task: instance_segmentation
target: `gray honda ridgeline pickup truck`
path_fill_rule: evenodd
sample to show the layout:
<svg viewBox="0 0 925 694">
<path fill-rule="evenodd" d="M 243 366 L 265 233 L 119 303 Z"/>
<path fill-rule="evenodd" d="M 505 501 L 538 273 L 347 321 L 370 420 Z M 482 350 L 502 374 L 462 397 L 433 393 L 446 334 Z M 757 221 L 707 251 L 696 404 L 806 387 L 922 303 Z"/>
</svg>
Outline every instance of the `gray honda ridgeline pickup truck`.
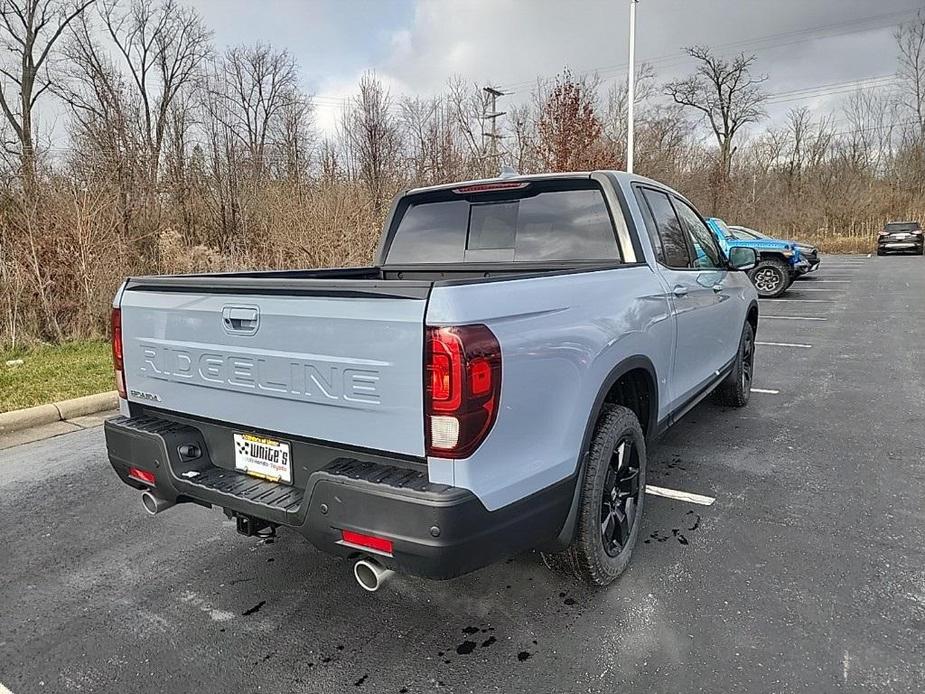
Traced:
<svg viewBox="0 0 925 694">
<path fill-rule="evenodd" d="M 639 533 L 644 508 L 648 443 L 713 390 L 726 405 L 743 406 L 749 401 L 758 313 L 755 289 L 744 272 L 756 262 L 753 249 L 736 249 L 726 258 L 700 215 L 684 197 L 657 182 L 618 171 L 506 177 L 409 190 L 396 199 L 383 229 L 375 267 L 127 278 L 115 298 L 112 316 L 113 350 L 121 413 L 104 425 L 109 460 L 123 482 L 142 492 L 144 507 L 154 515 L 182 502 L 221 507 L 244 535 L 271 536 L 280 525 L 293 529 L 323 550 L 355 559 L 355 577 L 370 591 L 394 570 L 437 579 L 453 577 L 531 548 L 541 549 L 549 565 L 572 572 L 586 582 L 605 586 L 626 568 Z"/>
</svg>

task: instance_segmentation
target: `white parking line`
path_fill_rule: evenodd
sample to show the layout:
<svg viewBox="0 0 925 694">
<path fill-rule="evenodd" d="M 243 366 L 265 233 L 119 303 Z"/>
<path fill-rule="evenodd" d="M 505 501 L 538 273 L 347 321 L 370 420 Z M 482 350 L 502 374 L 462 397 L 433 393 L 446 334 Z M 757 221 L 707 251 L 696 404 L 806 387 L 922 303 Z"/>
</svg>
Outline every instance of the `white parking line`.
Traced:
<svg viewBox="0 0 925 694">
<path fill-rule="evenodd" d="M 795 316 L 778 316 L 762 315 L 761 320 L 777 319 L 784 320 L 795 320 L 818 321 L 827 321 L 827 318 L 817 317 Z"/>
<path fill-rule="evenodd" d="M 769 342 L 756 341 L 755 344 L 765 346 L 773 346 L 795 348 L 810 348 L 813 346 L 809 344 L 795 343 Z"/>
<path fill-rule="evenodd" d="M 839 288 L 815 288 L 802 286 L 798 286 L 792 289 L 792 291 L 801 292 L 843 292 L 847 289 Z"/>
<path fill-rule="evenodd" d="M 715 498 L 707 496 L 676 490 L 650 485 L 646 485 L 646 493 L 652 495 L 673 499 L 706 506 L 710 506 L 715 502 Z"/>
<path fill-rule="evenodd" d="M 778 394 L 781 392 L 775 389 L 771 389 L 751 388 L 750 391 L 754 393 L 767 394 Z"/>
<path fill-rule="evenodd" d="M 805 299 L 797 298 L 765 298 L 761 301 L 770 302 L 799 302 L 822 303 L 834 303 L 834 300 Z"/>
<path fill-rule="evenodd" d="M 0 694 L 12 694 L 11 690 L 10 690 L 1 683 L 0 684 Z"/>
<path fill-rule="evenodd" d="M 820 279 L 815 279 L 811 281 L 812 284 L 819 283 L 827 282 L 832 283 L 850 283 L 852 280 L 842 280 Z"/>
</svg>

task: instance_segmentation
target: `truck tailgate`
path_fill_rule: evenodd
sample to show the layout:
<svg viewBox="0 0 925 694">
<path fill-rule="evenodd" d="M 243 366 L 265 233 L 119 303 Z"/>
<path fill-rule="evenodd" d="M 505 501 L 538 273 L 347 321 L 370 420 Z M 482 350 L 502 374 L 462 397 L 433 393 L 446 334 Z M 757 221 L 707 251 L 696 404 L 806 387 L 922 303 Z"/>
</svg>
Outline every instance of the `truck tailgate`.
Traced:
<svg viewBox="0 0 925 694">
<path fill-rule="evenodd" d="M 212 293 L 180 287 L 133 287 L 130 281 L 120 300 L 127 399 L 171 411 L 231 423 L 245 432 L 262 430 L 414 456 L 424 456 L 423 417 L 423 336 L 427 289 L 399 294 L 338 290 L 328 297 L 317 291 L 288 294 L 284 291 Z"/>
</svg>

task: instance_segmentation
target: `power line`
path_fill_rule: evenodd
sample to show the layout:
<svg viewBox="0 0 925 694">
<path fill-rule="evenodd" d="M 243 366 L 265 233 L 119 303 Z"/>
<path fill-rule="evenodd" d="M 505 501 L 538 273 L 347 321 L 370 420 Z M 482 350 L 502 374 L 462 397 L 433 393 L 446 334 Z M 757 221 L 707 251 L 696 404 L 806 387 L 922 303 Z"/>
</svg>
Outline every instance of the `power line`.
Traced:
<svg viewBox="0 0 925 694">
<path fill-rule="evenodd" d="M 901 21 L 915 15 L 919 10 L 904 10 L 834 23 L 826 24 L 787 32 L 783 32 L 715 45 L 711 48 L 718 50 L 750 48 L 757 50 L 793 45 L 818 38 L 828 38 L 879 29 L 898 25 Z M 689 62 L 689 57 L 675 53 L 640 60 L 641 63 L 664 66 Z M 578 77 L 585 77 L 613 72 L 620 73 L 628 67 L 627 63 L 614 65 L 593 67 L 577 73 Z M 501 88 L 512 91 L 532 84 L 537 80 L 533 79 L 504 84 Z M 779 38 L 787 38 L 792 40 L 777 42 Z M 872 22 L 875 24 L 868 26 L 862 26 Z"/>
<path fill-rule="evenodd" d="M 898 82 L 898 78 L 892 75 L 855 80 L 784 91 L 769 94 L 765 104 L 773 104 L 812 99 L 821 97 L 851 93 L 859 89 L 872 90 L 895 86 Z"/>
</svg>

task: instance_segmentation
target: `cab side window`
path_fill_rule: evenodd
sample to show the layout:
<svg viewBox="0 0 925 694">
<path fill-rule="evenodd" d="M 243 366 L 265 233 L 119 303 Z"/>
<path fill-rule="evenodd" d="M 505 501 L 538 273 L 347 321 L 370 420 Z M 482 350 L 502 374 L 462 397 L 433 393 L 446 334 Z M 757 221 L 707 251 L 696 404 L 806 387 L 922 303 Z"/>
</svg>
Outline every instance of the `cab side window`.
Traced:
<svg viewBox="0 0 925 694">
<path fill-rule="evenodd" d="M 722 257 L 716 240 L 713 234 L 695 211 L 686 203 L 676 198 L 675 204 L 685 232 L 695 254 L 694 267 L 700 269 L 719 269 L 723 267 Z"/>
<path fill-rule="evenodd" d="M 683 229 L 667 194 L 653 189 L 642 188 L 642 193 L 654 224 L 661 245 L 662 255 L 657 259 L 668 267 L 681 269 L 693 267 Z"/>
</svg>

